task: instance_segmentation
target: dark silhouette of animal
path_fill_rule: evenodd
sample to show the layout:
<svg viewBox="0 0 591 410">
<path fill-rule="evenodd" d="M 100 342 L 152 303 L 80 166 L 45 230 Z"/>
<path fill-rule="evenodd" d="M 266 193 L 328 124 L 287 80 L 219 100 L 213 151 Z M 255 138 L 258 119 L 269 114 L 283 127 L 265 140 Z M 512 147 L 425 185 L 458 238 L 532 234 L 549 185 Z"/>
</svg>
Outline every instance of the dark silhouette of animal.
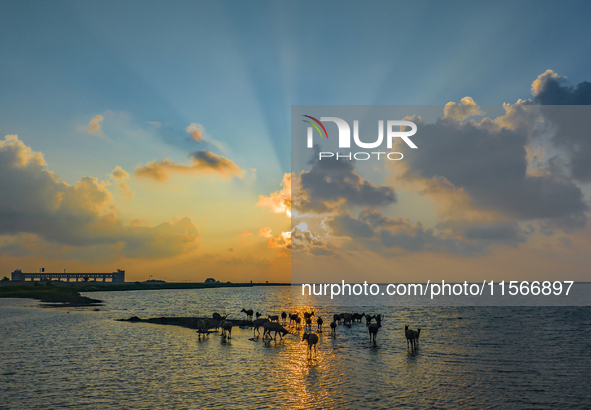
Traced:
<svg viewBox="0 0 591 410">
<path fill-rule="evenodd" d="M 338 325 L 342 319 L 342 315 L 338 314 L 334 314 L 333 317 L 334 323 L 335 321 Z"/>
<path fill-rule="evenodd" d="M 205 319 L 199 319 L 197 323 L 198 332 L 201 333 L 208 333 L 209 327 L 210 329 L 210 324 L 209 320 Z"/>
<path fill-rule="evenodd" d="M 223 316 L 216 312 L 214 314 L 213 312 L 212 319 L 213 327 L 217 330 L 220 326 L 223 321 L 226 320 L 228 315 Z"/>
<path fill-rule="evenodd" d="M 419 327 L 415 333 L 414 331 L 414 339 L 415 347 L 416 347 L 419 341 L 419 338 L 421 330 Z"/>
<path fill-rule="evenodd" d="M 366 313 L 365 317 L 366 321 L 366 325 L 370 324 L 371 322 L 372 324 L 372 319 L 376 318 L 376 316 L 368 315 Z"/>
<path fill-rule="evenodd" d="M 213 313 L 212 317 L 214 320 L 218 320 L 222 321 L 226 319 L 228 315 L 223 316 L 216 312 L 214 313 Z"/>
<path fill-rule="evenodd" d="M 260 318 L 253 321 L 253 337 L 255 333 L 255 330 L 257 334 L 260 334 L 259 328 L 262 327 L 265 323 L 269 322 L 269 320 L 265 318 L 261 319 Z"/>
<path fill-rule="evenodd" d="M 301 318 L 299 317 L 297 317 L 295 318 L 296 328 L 299 328 L 301 323 Z"/>
<path fill-rule="evenodd" d="M 310 312 L 312 313 L 306 312 L 304 314 L 304 319 L 308 319 L 312 317 L 310 316 L 314 316 L 314 311 Z"/>
<path fill-rule="evenodd" d="M 284 310 L 281 314 L 282 322 L 285 323 L 287 316 L 287 314 Z"/>
<path fill-rule="evenodd" d="M 376 316 L 376 323 L 371 323 L 367 324 L 369 334 L 370 338 L 370 342 L 376 343 L 376 337 L 380 327 L 381 329 L 381 317 L 379 314 L 377 318 Z"/>
<path fill-rule="evenodd" d="M 255 315 L 258 320 L 262 314 L 258 312 L 257 311 Z"/>
<path fill-rule="evenodd" d="M 268 315 L 270 321 L 279 322 L 279 316 L 277 315 Z"/>
<path fill-rule="evenodd" d="M 304 333 L 302 339 L 302 341 L 307 341 L 308 345 L 308 349 L 310 353 L 312 349 L 313 346 L 316 351 L 317 351 L 317 349 L 316 345 L 318 341 L 318 337 L 316 334 L 312 333 Z"/>
<path fill-rule="evenodd" d="M 290 332 L 287 330 L 282 326 L 278 323 L 274 322 L 267 322 L 263 324 L 264 333 L 263 334 L 263 339 L 268 335 L 270 339 L 271 337 L 271 332 L 274 332 L 274 336 L 273 339 L 276 340 L 276 337 L 279 332 L 281 340 L 283 336 L 284 336 Z"/>
<path fill-rule="evenodd" d="M 336 329 L 337 325 L 336 321 L 332 321 L 330 324 L 331 330 L 332 335 L 335 336 L 336 336 Z"/>
<path fill-rule="evenodd" d="M 224 321 L 221 326 L 222 330 L 222 337 L 226 337 L 229 339 L 231 339 L 231 332 L 233 325 L 233 323 L 229 321 Z"/>
<path fill-rule="evenodd" d="M 290 324 L 290 325 L 294 322 L 296 322 L 296 319 L 299 317 L 298 314 L 289 314 Z"/>
<path fill-rule="evenodd" d="M 317 329 L 320 331 L 322 331 L 323 319 L 320 317 L 318 317 L 317 322 Z"/>
<path fill-rule="evenodd" d="M 311 328 L 312 321 L 311 318 L 307 318 L 306 321 L 306 327 Z"/>
<path fill-rule="evenodd" d="M 365 313 L 359 314 L 360 313 L 355 313 L 351 316 L 353 316 L 353 321 L 356 322 L 361 322 L 362 318 L 365 317 Z"/>
<path fill-rule="evenodd" d="M 352 315 L 348 313 L 346 313 L 342 314 L 344 324 L 351 324 L 352 320 L 353 320 L 353 316 Z"/>
<path fill-rule="evenodd" d="M 409 325 L 405 325 L 405 336 L 407 340 L 407 349 L 410 345 L 411 348 L 416 348 L 416 339 L 418 339 L 419 332 L 413 331 L 415 330 L 409 329 Z"/>
<path fill-rule="evenodd" d="M 244 308 L 240 311 L 243 312 L 247 315 L 247 320 L 249 320 L 249 316 L 251 321 L 252 321 L 253 315 L 253 311 L 252 309 L 246 310 Z"/>
</svg>

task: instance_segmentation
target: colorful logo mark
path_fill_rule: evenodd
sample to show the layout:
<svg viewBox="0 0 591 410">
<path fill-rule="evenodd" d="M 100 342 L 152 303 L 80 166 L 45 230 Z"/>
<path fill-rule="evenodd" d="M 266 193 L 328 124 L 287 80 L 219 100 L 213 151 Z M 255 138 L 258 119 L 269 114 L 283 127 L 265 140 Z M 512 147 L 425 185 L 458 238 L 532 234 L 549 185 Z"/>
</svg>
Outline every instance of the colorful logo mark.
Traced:
<svg viewBox="0 0 591 410">
<path fill-rule="evenodd" d="M 326 130 L 322 123 L 317 119 L 313 117 L 307 115 L 303 115 L 303 116 L 311 119 L 317 123 L 321 127 L 324 132 L 324 134 L 322 132 L 318 126 L 312 122 L 307 120 L 302 120 L 305 122 L 315 127 L 316 129 L 319 133 L 322 139 L 324 135 L 325 137 L 328 139 L 327 131 Z"/>
</svg>

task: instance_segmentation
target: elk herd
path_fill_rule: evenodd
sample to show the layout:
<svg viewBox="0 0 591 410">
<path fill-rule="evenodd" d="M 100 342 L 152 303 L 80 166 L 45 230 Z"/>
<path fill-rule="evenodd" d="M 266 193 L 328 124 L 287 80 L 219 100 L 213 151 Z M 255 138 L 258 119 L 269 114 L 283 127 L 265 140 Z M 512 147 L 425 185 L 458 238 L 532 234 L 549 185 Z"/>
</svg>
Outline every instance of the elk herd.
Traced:
<svg viewBox="0 0 591 410">
<path fill-rule="evenodd" d="M 268 315 L 264 317 L 260 312 L 255 312 L 251 309 L 242 309 L 241 313 L 246 314 L 247 325 L 253 327 L 253 338 L 261 336 L 260 329 L 263 329 L 262 338 L 276 340 L 278 335 L 281 341 L 286 334 L 294 334 L 290 330 L 299 331 L 304 324 L 302 340 L 307 342 L 309 352 L 315 349 L 320 337 L 312 331 L 314 323 L 318 333 L 323 333 L 324 320 L 320 316 L 316 316 L 314 311 L 303 313 L 303 318 L 297 313 L 288 313 L 284 311 L 279 315 Z M 342 324 L 349 327 L 355 323 L 363 323 L 364 318 L 371 343 L 376 344 L 377 336 L 382 324 L 384 316 L 380 314 L 372 315 L 364 313 L 346 313 L 334 314 L 330 326 L 330 336 L 336 337 L 338 326 Z M 221 315 L 215 312 L 210 319 L 198 319 L 197 324 L 197 331 L 200 337 L 209 333 L 221 329 L 221 334 L 224 339 L 231 339 L 232 328 L 236 325 L 227 319 L 228 315 Z M 404 326 L 404 336 L 407 341 L 407 347 L 413 350 L 417 349 L 421 329 L 415 330 L 409 329 L 408 325 Z"/>
</svg>

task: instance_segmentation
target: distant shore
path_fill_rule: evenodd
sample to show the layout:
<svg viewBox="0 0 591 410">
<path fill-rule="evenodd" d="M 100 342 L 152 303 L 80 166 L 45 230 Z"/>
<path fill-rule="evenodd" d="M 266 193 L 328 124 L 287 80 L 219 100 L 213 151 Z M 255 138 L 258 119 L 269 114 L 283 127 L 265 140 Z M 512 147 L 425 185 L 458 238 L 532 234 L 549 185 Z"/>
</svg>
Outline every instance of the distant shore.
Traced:
<svg viewBox="0 0 591 410">
<path fill-rule="evenodd" d="M 101 300 L 89 298 L 81 295 L 80 292 L 130 291 L 141 290 L 191 289 L 200 289 L 234 287 L 277 286 L 291 286 L 291 283 L 183 283 L 153 282 L 149 283 L 143 282 L 133 282 L 117 284 L 97 282 L 90 282 L 76 283 L 59 281 L 49 282 L 19 282 L 7 281 L 0 283 L 0 298 L 29 298 L 39 300 L 46 303 L 51 303 L 46 307 L 69 307 L 96 306 L 102 304 Z"/>
<path fill-rule="evenodd" d="M 70 307 L 97 306 L 102 304 L 101 300 L 89 298 L 81 295 L 78 290 L 71 287 L 63 287 L 51 285 L 40 285 L 36 286 L 0 286 L 0 298 L 26 298 L 35 299 L 48 304 L 43 306 L 50 307 Z"/>
</svg>

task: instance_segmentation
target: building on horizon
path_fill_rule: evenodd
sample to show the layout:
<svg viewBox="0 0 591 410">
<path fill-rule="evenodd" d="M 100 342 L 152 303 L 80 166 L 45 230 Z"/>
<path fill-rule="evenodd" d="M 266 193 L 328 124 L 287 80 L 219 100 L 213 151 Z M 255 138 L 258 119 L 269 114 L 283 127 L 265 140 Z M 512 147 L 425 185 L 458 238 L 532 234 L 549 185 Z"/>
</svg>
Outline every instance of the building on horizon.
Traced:
<svg viewBox="0 0 591 410">
<path fill-rule="evenodd" d="M 70 279 L 75 279 L 76 283 L 80 280 L 85 281 L 91 281 L 96 282 L 101 279 L 105 283 L 109 278 L 111 283 L 121 283 L 125 282 L 125 270 L 117 269 L 117 272 L 107 273 L 66 273 L 64 269 L 64 273 L 47 273 L 43 272 L 35 273 L 24 273 L 21 269 L 17 269 L 11 273 L 11 281 L 24 281 L 28 280 L 32 281 L 39 280 L 50 280 L 48 281 L 66 279 L 66 282 L 70 282 Z"/>
</svg>

